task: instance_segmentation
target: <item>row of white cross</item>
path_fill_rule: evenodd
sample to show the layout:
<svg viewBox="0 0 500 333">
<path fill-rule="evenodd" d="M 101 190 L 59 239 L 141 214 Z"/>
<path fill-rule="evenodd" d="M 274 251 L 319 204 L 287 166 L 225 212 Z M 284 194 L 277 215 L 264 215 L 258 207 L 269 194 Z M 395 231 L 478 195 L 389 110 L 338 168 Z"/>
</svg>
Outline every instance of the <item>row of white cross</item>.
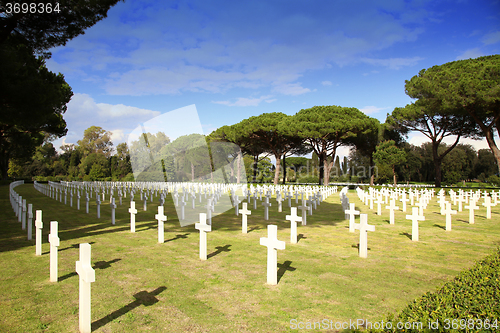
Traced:
<svg viewBox="0 0 500 333">
<path fill-rule="evenodd" d="M 90 283 L 95 282 L 95 272 L 91 265 L 91 245 L 83 242 L 80 246 L 80 260 L 76 262 L 76 271 L 80 277 L 79 285 L 79 328 L 81 333 L 91 333 L 91 290 Z M 60 239 L 58 236 L 58 221 L 50 221 L 50 232 L 48 239 L 50 246 L 50 282 L 58 282 L 58 248 L 60 245 Z M 42 256 L 42 230 L 43 226 L 41 210 L 36 210 L 36 218 L 35 222 L 36 230 L 35 247 L 37 256 Z M 10 189 L 11 203 L 16 202 L 13 205 L 14 211 L 20 216 L 25 209 L 22 211 L 16 203 L 21 201 L 21 197 L 14 191 L 14 187 L 25 182 L 21 181 L 11 183 Z M 27 240 L 31 239 L 29 231 Z M 30 221 L 27 226 L 32 226 Z M 31 204 L 28 206 L 31 208 Z"/>
<path fill-rule="evenodd" d="M 407 198 L 405 189 L 398 189 L 394 190 L 384 189 L 378 191 L 370 187 L 367 193 L 358 187 L 357 192 L 359 199 L 372 209 L 375 197 L 376 198 L 377 210 L 377 215 L 381 215 L 381 205 L 387 202 L 390 196 L 390 205 L 385 207 L 389 212 L 389 223 L 394 225 L 394 212 L 400 209 L 396 204 L 396 200 L 400 200 L 403 205 L 402 211 L 406 212 L 406 203 L 410 200 L 412 206 L 415 204 L 415 199 L 419 201 L 412 208 L 412 215 L 406 215 L 406 219 L 412 220 L 412 241 L 419 241 L 419 227 L 418 222 L 426 220 L 423 212 L 431 198 L 434 196 L 435 190 L 409 190 L 409 199 Z M 349 231 L 353 233 L 355 229 L 360 229 L 360 248 L 359 252 L 361 257 L 366 257 L 366 234 L 365 230 L 374 231 L 374 226 L 371 226 L 366 223 L 367 217 L 355 209 L 355 205 L 349 201 L 346 195 L 348 188 L 344 188 L 340 193 L 341 202 L 346 218 L 349 218 Z M 462 207 L 461 203 L 469 201 L 469 205 L 463 208 L 469 209 L 469 223 L 474 225 L 474 211 L 480 208 L 475 204 L 481 196 L 481 191 L 474 191 L 465 192 L 461 190 L 457 193 L 450 189 L 450 195 L 451 199 L 455 204 L 458 202 L 460 212 Z M 441 215 L 446 215 L 445 231 L 451 231 L 452 226 L 451 219 L 452 214 L 457 214 L 457 210 L 452 210 L 452 204 L 445 199 L 445 192 L 442 188 L 438 194 Z M 482 204 L 486 209 L 486 215 L 487 219 L 491 219 L 491 207 L 495 206 L 499 200 L 500 194 L 494 191 L 490 193 L 483 191 L 482 196 L 484 201 Z M 360 215 L 361 221 L 359 225 L 355 225 L 355 215 Z"/>
</svg>

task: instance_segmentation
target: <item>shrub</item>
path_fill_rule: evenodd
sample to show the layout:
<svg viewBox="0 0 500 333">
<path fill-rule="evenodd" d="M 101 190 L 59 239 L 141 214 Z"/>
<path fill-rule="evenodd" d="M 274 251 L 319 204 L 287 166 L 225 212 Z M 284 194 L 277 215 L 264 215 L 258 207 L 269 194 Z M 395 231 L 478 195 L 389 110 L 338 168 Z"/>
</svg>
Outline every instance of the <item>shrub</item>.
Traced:
<svg viewBox="0 0 500 333">
<path fill-rule="evenodd" d="M 393 329 L 385 332 L 397 332 L 396 326 L 398 322 L 404 323 L 411 322 L 421 322 L 424 328 L 428 328 L 429 322 L 439 322 L 439 329 L 432 331 L 446 332 L 451 330 L 445 329 L 445 324 L 455 322 L 458 327 L 449 327 L 461 332 L 474 332 L 478 330 L 460 326 L 460 320 L 474 320 L 474 327 L 478 328 L 480 319 L 483 323 L 487 320 L 494 326 L 496 320 L 496 326 L 484 331 L 499 331 L 500 325 L 500 247 L 495 253 L 487 257 L 468 270 L 462 272 L 453 280 L 444 284 L 442 288 L 435 292 L 430 292 L 425 294 L 411 303 L 396 316 L 389 316 L 387 320 L 393 322 Z M 422 330 L 409 329 L 405 332 L 419 332 Z"/>
<path fill-rule="evenodd" d="M 500 177 L 499 177 L 495 175 L 491 175 L 493 176 L 489 176 L 487 180 L 488 182 L 489 183 L 490 183 L 496 186 L 500 186 Z"/>
</svg>

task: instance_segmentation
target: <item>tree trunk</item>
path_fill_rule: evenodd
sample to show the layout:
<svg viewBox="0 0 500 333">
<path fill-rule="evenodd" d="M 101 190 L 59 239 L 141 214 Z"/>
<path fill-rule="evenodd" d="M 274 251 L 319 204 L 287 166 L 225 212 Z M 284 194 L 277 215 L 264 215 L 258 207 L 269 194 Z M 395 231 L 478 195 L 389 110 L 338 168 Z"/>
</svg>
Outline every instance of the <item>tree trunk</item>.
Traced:
<svg viewBox="0 0 500 333">
<path fill-rule="evenodd" d="M 319 155 L 318 156 L 319 160 L 318 163 L 319 179 L 318 184 L 321 185 L 323 184 L 324 176 L 324 166 L 322 166 L 325 162 L 325 158 L 323 153 Z"/>
<path fill-rule="evenodd" d="M 393 175 L 393 185 L 396 186 L 397 184 L 397 179 L 395 170 L 395 166 L 392 167 Z"/>
<path fill-rule="evenodd" d="M 332 161 L 330 162 L 328 162 L 328 158 L 325 158 L 324 163 L 324 172 L 325 170 L 324 179 L 324 185 L 328 187 L 329 183 L 330 172 L 334 164 L 335 158 L 335 151 L 333 152 Z"/>
<path fill-rule="evenodd" d="M 275 174 L 273 182 L 274 185 L 277 185 L 279 181 L 279 175 L 281 164 L 280 166 L 281 160 L 281 156 L 279 155 L 275 155 L 276 161 L 276 167 Z"/>
<path fill-rule="evenodd" d="M 497 166 L 499 170 L 499 175 L 500 173 L 500 150 L 496 144 L 494 140 L 493 132 L 489 131 L 486 133 L 486 139 L 489 146 L 497 162 Z M 498 127 L 497 130 L 500 135 L 500 130 Z"/>
<path fill-rule="evenodd" d="M 284 154 L 283 157 L 283 185 L 287 184 L 286 183 L 286 154 Z"/>
<path fill-rule="evenodd" d="M 258 164 L 258 155 L 254 155 L 253 170 L 253 183 L 256 183 L 257 168 Z"/>
</svg>

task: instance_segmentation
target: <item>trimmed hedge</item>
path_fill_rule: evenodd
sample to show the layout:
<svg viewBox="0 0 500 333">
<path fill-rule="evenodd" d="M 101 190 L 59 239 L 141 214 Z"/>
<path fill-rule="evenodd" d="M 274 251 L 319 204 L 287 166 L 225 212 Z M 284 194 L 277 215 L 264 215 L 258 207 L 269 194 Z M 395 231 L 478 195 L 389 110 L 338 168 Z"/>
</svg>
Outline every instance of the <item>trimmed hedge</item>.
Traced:
<svg viewBox="0 0 500 333">
<path fill-rule="evenodd" d="M 386 319 L 394 325 L 392 329 L 385 328 L 384 332 L 420 332 L 424 331 L 431 332 L 500 332 L 500 247 L 495 253 L 476 263 L 471 269 L 462 272 L 453 280 L 444 284 L 437 292 L 429 292 L 412 302 L 396 316 L 391 315 Z M 409 328 L 401 330 L 395 327 L 397 323 L 415 323 L 420 321 L 423 325 L 423 329 Z M 488 329 L 480 328 L 479 319 L 484 323 L 487 319 L 491 325 L 497 324 Z M 429 329 L 429 322 L 436 323 L 437 319 L 439 325 L 433 329 Z M 466 323 L 464 320 L 468 321 L 469 327 L 464 327 Z"/>
</svg>

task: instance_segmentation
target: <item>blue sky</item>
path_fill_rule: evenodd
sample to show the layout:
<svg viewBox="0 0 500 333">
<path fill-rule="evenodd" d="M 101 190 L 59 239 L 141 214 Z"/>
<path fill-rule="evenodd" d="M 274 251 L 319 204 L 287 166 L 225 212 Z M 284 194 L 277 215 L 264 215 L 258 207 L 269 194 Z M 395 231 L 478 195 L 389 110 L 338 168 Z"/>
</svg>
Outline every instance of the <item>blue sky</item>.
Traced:
<svg viewBox="0 0 500 333">
<path fill-rule="evenodd" d="M 112 132 L 114 145 L 127 141 L 128 134 L 140 124 L 169 111 L 195 104 L 205 135 L 220 126 L 234 124 L 246 118 L 269 112 L 281 112 L 292 115 L 302 109 L 318 105 L 337 105 L 357 108 L 384 123 L 387 113 L 412 101 L 404 92 L 404 83 L 422 69 L 452 61 L 500 53 L 500 1 L 406 1 L 392 0 L 370 1 L 289 1 L 160 1 L 126 0 L 111 8 L 106 18 L 63 46 L 52 49 L 52 57 L 46 64 L 51 71 L 63 73 L 75 93 L 64 117 L 68 126 L 68 135 L 54 143 L 57 148 L 64 143 L 73 143 L 82 138 L 84 129 L 96 125 Z M 419 144 L 424 141 L 420 135 L 411 135 L 409 142 Z M 487 148 L 485 141 L 471 141 L 478 148 Z"/>
</svg>

